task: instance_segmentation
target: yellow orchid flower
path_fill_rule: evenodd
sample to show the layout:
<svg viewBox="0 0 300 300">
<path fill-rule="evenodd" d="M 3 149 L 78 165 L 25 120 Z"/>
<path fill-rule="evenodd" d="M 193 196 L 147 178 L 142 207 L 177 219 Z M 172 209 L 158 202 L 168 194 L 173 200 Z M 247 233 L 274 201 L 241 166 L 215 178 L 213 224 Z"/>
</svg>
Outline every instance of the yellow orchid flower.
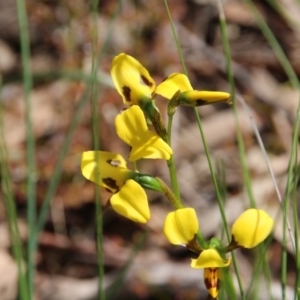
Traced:
<svg viewBox="0 0 300 300">
<path fill-rule="evenodd" d="M 176 245 L 185 245 L 193 247 L 193 243 L 199 228 L 198 220 L 194 208 L 182 208 L 168 214 L 165 220 L 164 227 L 164 232 L 170 243 Z M 191 259 L 191 268 L 204 268 L 204 282 L 210 295 L 215 299 L 217 297 L 221 284 L 219 276 L 221 272 L 219 268 L 227 267 L 230 263 L 231 258 L 227 259 L 222 258 L 218 251 L 213 248 L 201 250 L 198 259 Z M 211 246 L 215 246 L 213 242 Z"/>
<path fill-rule="evenodd" d="M 265 240 L 272 230 L 274 222 L 272 218 L 268 214 L 262 210 L 256 209 L 248 209 L 238 217 L 238 219 L 234 223 L 231 230 L 234 242 L 239 246 L 246 248 L 252 248 L 256 246 L 264 240 Z"/>
<path fill-rule="evenodd" d="M 225 259 L 225 253 L 233 250 L 241 246 L 246 248 L 250 248 L 254 247 L 264 240 L 271 232 L 273 225 L 273 221 L 268 214 L 261 210 L 255 209 L 250 209 L 241 214 L 232 227 L 232 241 L 228 246 L 223 248 L 219 240 L 213 237 L 209 242 L 208 249 L 203 250 L 195 245 L 196 240 L 195 236 L 198 230 L 198 220 L 194 208 L 182 208 L 168 214 L 165 220 L 164 227 L 164 232 L 170 243 L 177 245 L 185 245 L 199 254 L 198 259 L 191 259 L 191 268 L 204 268 L 204 281 L 209 293 L 213 298 L 217 297 L 221 284 L 221 272 L 220 268 L 228 267 L 232 258 Z"/>
<path fill-rule="evenodd" d="M 198 259 L 191 259 L 191 267 L 196 269 L 200 268 L 204 268 L 204 274 L 203 276 L 205 285 L 210 295 L 215 299 L 218 295 L 219 291 L 221 287 L 221 283 L 222 277 L 221 278 L 222 271 L 220 268 L 228 267 L 231 261 L 231 258 L 225 259 L 220 254 L 217 250 L 213 248 L 208 249 L 204 250 L 199 255 Z M 214 246 L 212 241 L 212 246 Z"/>
<path fill-rule="evenodd" d="M 150 217 L 150 212 L 146 194 L 144 190 L 137 182 L 132 179 L 135 175 L 137 173 L 126 168 L 126 162 L 122 156 L 118 154 L 102 151 L 87 151 L 82 154 L 81 165 L 81 170 L 84 177 L 109 191 L 113 193 L 112 197 L 110 199 L 111 206 L 116 212 L 133 221 L 141 223 L 146 223 Z"/>
<path fill-rule="evenodd" d="M 156 133 L 149 130 L 143 112 L 139 106 L 134 105 L 123 111 L 115 118 L 115 123 L 116 131 L 119 137 L 126 143 L 132 147 L 130 153 L 129 160 L 134 161 L 138 160 L 142 158 L 155 159 L 162 159 L 169 160 L 173 152 L 170 146 L 157 135 Z"/>
<path fill-rule="evenodd" d="M 152 94 L 154 91 L 156 86 L 154 81 L 151 77 L 148 71 L 134 58 L 124 53 L 121 53 L 114 58 L 112 63 L 111 74 L 112 78 L 117 89 L 119 93 L 123 98 L 123 102 L 127 105 L 131 105 L 135 104 L 140 105 L 144 101 L 148 101 L 152 99 Z"/>
<path fill-rule="evenodd" d="M 179 73 L 174 73 L 169 76 L 160 84 L 156 87 L 155 81 L 154 81 L 145 67 L 143 67 L 141 63 L 131 56 L 124 53 L 121 53 L 113 59 L 111 71 L 111 75 L 115 85 L 125 104 L 130 105 L 136 104 L 140 105 L 145 101 L 152 100 L 154 94 L 158 94 L 170 100 L 179 89 L 181 91 L 180 100 L 181 98 L 180 104 L 192 105 L 193 106 L 198 106 L 212 103 L 222 101 L 228 102 L 230 98 L 230 94 L 225 92 L 199 91 L 193 89 L 186 75 Z"/>
<path fill-rule="evenodd" d="M 229 102 L 230 94 L 226 92 L 216 91 L 202 91 L 194 90 L 191 85 L 189 80 L 186 75 L 179 73 L 173 73 L 166 78 L 162 83 L 157 86 L 155 93 L 160 95 L 168 99 L 172 99 L 173 96 L 179 91 L 180 91 L 178 102 L 178 104 L 193 106 L 200 106 L 213 103 L 222 101 L 225 102 Z"/>
<path fill-rule="evenodd" d="M 200 254 L 198 259 L 191 259 L 191 268 L 204 268 L 204 274 L 203 276 L 205 285 L 210 295 L 215 299 L 218 295 L 219 291 L 221 287 L 221 283 L 222 277 L 221 278 L 222 271 L 220 268 L 228 267 L 231 261 L 231 258 L 227 259 L 222 258 L 220 254 L 216 249 L 210 248 L 211 249 L 203 250 Z"/>
</svg>

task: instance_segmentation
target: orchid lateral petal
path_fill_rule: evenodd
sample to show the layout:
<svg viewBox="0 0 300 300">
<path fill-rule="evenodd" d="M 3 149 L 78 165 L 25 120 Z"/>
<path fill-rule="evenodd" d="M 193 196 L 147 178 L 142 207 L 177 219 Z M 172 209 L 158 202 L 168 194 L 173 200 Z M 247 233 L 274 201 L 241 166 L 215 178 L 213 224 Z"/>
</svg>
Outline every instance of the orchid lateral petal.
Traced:
<svg viewBox="0 0 300 300">
<path fill-rule="evenodd" d="M 164 233 L 171 244 L 178 245 L 186 244 L 194 238 L 198 231 L 199 226 L 198 221 L 195 210 L 192 208 L 182 208 L 168 214 L 165 220 L 164 227 Z"/>
<path fill-rule="evenodd" d="M 138 160 L 142 158 L 151 159 L 160 159 L 169 160 L 173 152 L 169 145 L 160 138 L 156 133 L 149 131 L 147 132 L 146 132 L 142 140 L 137 143 L 133 143 L 129 158 L 130 161 L 134 161 Z"/>
<path fill-rule="evenodd" d="M 138 104 L 144 100 L 151 100 L 152 94 L 154 91 L 156 86 L 154 81 L 151 77 L 148 71 L 134 58 L 124 53 L 121 53 L 114 58 L 112 63 L 111 74 L 113 80 L 116 88 L 123 99 L 123 102 L 128 105 Z"/>
<path fill-rule="evenodd" d="M 88 152 L 83 152 L 81 160 L 81 170 L 84 177 L 102 187 L 114 192 L 119 189 L 130 176 L 131 176 L 132 172 L 126 168 L 126 162 L 123 157 L 119 154 L 112 153 L 103 151 L 86 151 Z"/>
<path fill-rule="evenodd" d="M 148 131 L 148 127 L 143 112 L 139 106 L 134 105 L 120 112 L 115 119 L 115 124 L 117 135 L 126 143 L 132 147 L 134 142 L 137 143 L 142 139 L 144 134 Z"/>
<path fill-rule="evenodd" d="M 163 81 L 163 82 L 158 85 L 155 91 L 155 93 L 160 95 L 170 100 L 179 89 L 182 92 L 193 90 L 189 80 L 186 75 L 179 73 L 174 73 L 170 75 Z"/>
<path fill-rule="evenodd" d="M 230 263 L 231 259 L 223 259 L 219 253 L 216 249 L 208 249 L 202 251 L 199 256 L 198 259 L 192 259 L 191 262 L 191 267 L 194 268 L 218 268 L 227 267 Z"/>
<path fill-rule="evenodd" d="M 129 158 L 130 161 L 134 161 L 138 160 L 142 158 L 155 159 L 162 159 L 169 160 L 173 152 L 169 145 L 160 138 L 156 133 L 149 130 L 148 129 L 144 114 L 140 107 L 136 105 L 134 105 L 129 108 L 123 111 L 116 117 L 115 121 L 116 131 L 119 137 L 126 143 L 131 146 L 131 150 Z"/>
<path fill-rule="evenodd" d="M 125 182 L 125 183 L 121 189 L 111 197 L 110 202 L 112 207 L 116 212 L 125 217 L 133 221 L 141 223 L 145 223 L 149 220 L 150 216 L 150 212 L 146 194 L 143 188 L 137 183 L 134 180 L 130 179 Z"/>
<path fill-rule="evenodd" d="M 230 98 L 230 94 L 226 92 L 216 91 L 205 91 L 191 90 L 193 91 L 188 91 L 181 94 L 180 97 L 180 102 L 184 105 L 197 106 L 201 106 L 210 104 L 218 102 L 225 102 L 229 103 Z"/>
<path fill-rule="evenodd" d="M 273 220 L 265 211 L 257 209 L 249 209 L 242 213 L 237 219 L 232 226 L 232 230 L 231 231 L 235 242 L 240 246 L 247 248 L 253 248 L 264 240 L 265 240 L 272 230 L 274 222 Z"/>
</svg>

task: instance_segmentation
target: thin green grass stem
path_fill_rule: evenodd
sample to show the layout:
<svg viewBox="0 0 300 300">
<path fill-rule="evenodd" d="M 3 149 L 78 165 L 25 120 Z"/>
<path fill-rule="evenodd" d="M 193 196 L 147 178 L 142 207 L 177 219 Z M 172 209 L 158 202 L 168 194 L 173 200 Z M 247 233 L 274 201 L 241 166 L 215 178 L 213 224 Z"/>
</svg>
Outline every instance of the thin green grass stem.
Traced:
<svg viewBox="0 0 300 300">
<path fill-rule="evenodd" d="M 147 237 L 147 233 L 145 232 L 144 232 L 133 247 L 130 255 L 124 266 L 118 271 L 118 275 L 113 283 L 109 288 L 107 292 L 107 300 L 117 299 L 116 298 L 116 293 L 118 292 L 119 288 L 125 280 L 125 276 L 132 263 L 138 252 L 141 249 L 145 242 Z"/>
<path fill-rule="evenodd" d="M 256 22 L 260 29 L 262 33 L 272 48 L 280 63 L 289 79 L 290 82 L 294 89 L 298 90 L 299 88 L 299 81 L 295 72 L 282 48 L 280 44 L 277 40 L 273 33 L 260 13 L 255 6 L 252 1 L 248 0 L 241 0 L 245 3 L 246 3 L 255 18 Z"/>
<path fill-rule="evenodd" d="M 164 0 L 165 7 L 167 12 L 170 23 L 171 28 L 176 45 L 176 46 L 183 69 L 185 74 L 187 75 L 187 71 L 186 67 L 184 63 L 182 52 L 179 43 L 172 18 L 169 8 L 167 0 Z M 178 191 L 178 183 L 175 166 L 173 156 L 171 158 L 170 165 L 168 161 L 168 168 L 169 166 L 171 180 L 175 195 L 178 196 L 179 192 L 176 192 L 176 188 Z M 171 136 L 172 116 L 171 121 L 169 117 L 168 126 L 168 133 L 170 142 L 171 144 Z M 177 184 L 177 189 L 176 187 Z"/>
<path fill-rule="evenodd" d="M 300 86 L 299 81 L 296 74 L 293 69 L 288 59 L 279 43 L 267 24 L 252 2 L 248 0 L 243 0 L 243 2 L 247 4 L 254 16 L 258 25 L 266 39 L 272 48 L 274 52 L 282 66 L 285 72 L 288 77 L 290 83 L 295 90 L 300 90 Z M 289 164 L 288 167 L 288 175 L 286 188 L 284 198 L 284 202 L 288 201 L 289 196 L 292 190 L 293 170 L 297 163 L 295 158 L 297 150 L 298 140 L 298 136 L 300 120 L 300 99 L 299 99 L 294 127 L 292 139 L 292 144 Z M 287 231 L 286 230 L 286 226 L 288 226 L 288 232 L 289 230 L 291 240 L 293 244 L 294 252 L 295 250 L 295 246 L 293 240 L 293 236 L 291 228 L 289 225 L 286 212 L 283 211 L 284 218 L 285 220 L 284 224 L 285 227 L 283 232 Z"/>
<path fill-rule="evenodd" d="M 298 18 L 297 20 L 296 17 L 291 15 L 288 11 L 289 10 L 284 10 L 285 5 L 286 4 L 276 0 L 267 0 L 267 2 L 278 14 L 282 16 L 282 17 L 293 30 L 298 31 L 299 31 L 299 27 L 300 23 Z"/>
<path fill-rule="evenodd" d="M 93 20 L 92 33 L 92 64 L 91 77 L 92 79 L 90 89 L 91 87 L 91 104 L 92 126 L 93 148 L 96 152 L 96 161 L 98 161 L 98 150 L 100 149 L 99 130 L 100 126 L 98 103 L 99 93 L 98 89 L 97 74 L 98 66 L 100 58 L 100 55 L 98 55 L 98 28 L 97 24 L 98 14 L 98 8 L 99 0 L 92 0 L 92 16 Z M 104 269 L 103 246 L 103 222 L 102 203 L 100 194 L 98 186 L 95 185 L 94 189 L 95 191 L 95 203 L 96 211 L 95 209 L 96 229 L 97 260 L 98 262 L 98 294 L 99 300 L 101 299 L 105 300 L 106 296 L 105 294 L 105 290 L 103 286 L 104 278 Z M 96 171 L 96 182 L 98 182 L 100 178 L 100 174 Z"/>
<path fill-rule="evenodd" d="M 2 102 L 0 98 L 0 153 L 1 189 L 3 196 L 10 237 L 12 248 L 13 255 L 15 260 L 17 264 L 18 272 L 18 287 L 19 299 L 24 300 L 31 300 L 29 291 L 28 286 L 28 281 L 26 272 L 24 256 L 18 225 L 17 213 L 16 208 L 15 201 L 11 184 L 11 178 L 9 173 L 7 149 L 5 143 L 5 139 L 3 129 L 3 111 Z M 0 83 L 0 94 L 1 92 L 1 81 Z"/>
<path fill-rule="evenodd" d="M 194 112 L 196 117 L 197 123 L 202 139 L 211 174 L 212 179 L 216 193 L 217 198 L 223 224 L 224 224 L 226 234 L 228 242 L 230 242 L 230 235 L 228 226 L 221 197 L 217 182 L 210 155 L 203 130 L 199 114 L 197 108 L 194 108 Z M 173 35 L 176 45 L 182 66 L 184 70 L 184 73 L 188 76 L 183 57 L 179 42 L 173 23 L 171 15 L 169 10 L 168 5 L 166 0 L 164 0 L 169 19 L 172 29 Z M 236 261 L 234 253 L 232 253 L 232 258 L 235 270 L 237 274 L 238 282 L 241 294 L 244 300 L 244 294 L 240 277 L 238 274 L 238 270 Z"/>
<path fill-rule="evenodd" d="M 224 212 L 224 207 L 226 203 L 227 197 L 226 184 L 226 180 L 225 169 L 223 161 L 217 161 L 216 170 L 216 177 L 217 185 L 219 188 L 220 197 L 222 200 L 222 205 L 223 209 L 222 209 Z M 226 228 L 222 226 L 221 235 L 221 240 L 225 240 L 225 234 L 227 239 L 228 239 Z M 228 230 L 228 225 L 227 227 Z"/>
<path fill-rule="evenodd" d="M 92 123 L 93 147 L 94 150 L 100 150 L 99 128 L 101 128 L 100 124 L 99 107 L 99 98 L 98 75 L 98 66 L 104 53 L 106 53 L 113 27 L 114 22 L 119 14 L 121 6 L 121 2 L 119 1 L 109 26 L 104 44 L 101 50 L 98 52 L 98 12 L 99 0 L 93 0 L 92 7 L 93 24 L 92 39 L 93 55 L 92 59 L 91 82 L 91 101 Z M 98 281 L 99 289 L 98 294 L 99 300 L 105 300 L 106 296 L 104 285 L 104 268 L 103 245 L 103 216 L 102 203 L 99 188 L 95 185 L 96 227 L 97 260 L 98 262 Z M 100 180 L 100 175 L 98 172 L 97 174 Z M 97 156 L 95 161 L 98 161 Z"/>
<path fill-rule="evenodd" d="M 242 168 L 243 175 L 246 191 L 249 198 L 251 208 L 256 206 L 253 194 L 251 179 L 250 174 L 247 163 L 246 152 L 241 131 L 240 124 L 239 124 L 237 107 L 235 99 L 235 85 L 233 72 L 231 62 L 231 55 L 229 41 L 227 32 L 227 28 L 225 16 L 223 10 L 222 3 L 218 0 L 217 0 L 221 33 L 223 45 L 224 53 L 226 61 L 226 71 L 228 79 L 230 86 L 230 90 L 232 97 L 232 101 L 233 105 L 232 105 L 235 123 L 237 134 L 237 138 L 238 146 Z"/>
<path fill-rule="evenodd" d="M 299 225 L 298 212 L 298 188 L 297 184 L 299 181 L 299 166 L 298 168 L 295 172 L 295 181 L 293 192 L 293 214 L 294 226 L 295 230 L 294 233 L 295 239 L 296 255 L 295 260 L 296 258 L 296 273 L 295 286 L 294 290 L 295 292 L 294 300 L 296 300 L 300 298 L 300 263 L 299 242 L 299 230 L 298 223 Z"/>
<path fill-rule="evenodd" d="M 172 187 L 175 194 L 178 198 L 180 202 L 181 200 L 180 193 L 179 189 L 177 176 L 174 159 L 174 156 L 172 155 L 170 160 L 167 162 L 168 164 Z M 169 8 L 167 0 L 164 0 L 165 6 L 168 16 L 175 41 L 177 49 L 181 62 L 181 64 L 184 70 L 184 73 L 187 74 L 187 71 L 184 63 L 182 54 L 178 41 L 174 26 Z M 169 116 L 168 123 L 168 134 L 169 144 L 171 147 L 171 135 L 172 121 L 173 117 Z"/>
<path fill-rule="evenodd" d="M 168 16 L 171 28 L 178 53 L 184 73 L 185 74 L 188 76 L 187 70 L 185 65 L 181 49 L 178 39 L 177 35 L 172 18 L 169 8 L 169 6 L 167 0 L 164 0 L 165 6 Z"/>
<path fill-rule="evenodd" d="M 78 123 L 80 119 L 80 115 L 90 96 L 90 88 L 92 80 L 92 76 L 87 76 L 88 80 L 88 84 L 84 93 L 77 103 L 70 125 L 66 134 L 66 137 L 60 151 L 55 169 L 52 176 L 45 195 L 38 219 L 37 224 L 37 231 L 40 232 L 43 228 L 45 224 L 47 217 L 49 209 L 50 201 L 54 196 L 58 186 L 62 173 L 62 164 L 65 157 L 69 150 L 69 146 L 75 130 Z M 109 28 L 108 36 L 110 36 L 111 28 L 112 24 L 115 19 L 115 17 L 111 20 L 111 24 Z M 108 37 L 103 47 L 107 47 Z M 97 76 L 98 83 L 102 81 Z"/>
<path fill-rule="evenodd" d="M 199 114 L 197 108 L 194 108 L 194 112 L 196 117 L 197 123 L 202 139 L 205 151 L 207 157 L 210 170 L 214 186 L 216 190 L 216 194 L 220 205 L 222 206 L 220 194 L 217 184 L 216 176 L 215 175 L 210 157 L 209 149 L 208 149 L 203 130 Z M 174 27 L 171 15 L 169 9 L 168 4 L 166 0 L 164 0 L 169 19 L 173 34 L 173 37 L 175 41 L 179 57 L 185 74 L 188 76 L 186 67 L 184 61 L 178 38 Z M 228 243 L 230 240 L 230 235 L 224 212 L 224 208 L 222 213 L 221 211 L 221 213 L 223 222 L 224 222 L 226 234 L 227 235 Z M 168 128 L 171 126 L 169 123 Z"/>
<path fill-rule="evenodd" d="M 34 287 L 35 265 L 35 246 L 37 237 L 35 228 L 36 222 L 36 178 L 35 155 L 35 142 L 32 125 L 31 114 L 31 106 L 30 95 L 32 87 L 32 78 L 30 66 L 30 46 L 28 26 L 26 6 L 24 0 L 16 0 L 18 20 L 20 33 L 21 56 L 22 62 L 23 83 L 24 87 L 25 107 L 26 137 L 26 146 L 27 176 L 27 213 L 28 231 L 27 254 L 27 262 L 28 282 L 29 292 L 32 299 L 34 298 Z"/>
<path fill-rule="evenodd" d="M 13 195 L 9 173 L 6 163 L 7 156 L 4 150 L 3 145 L 0 145 L 1 177 L 2 175 L 1 185 L 7 217 L 8 224 L 13 255 L 16 261 L 18 270 L 18 290 L 20 299 L 24 300 L 28 300 L 32 299 L 30 295 L 28 282 L 26 274 L 26 264 L 24 258 L 20 236 L 18 228 L 17 215 L 16 209 L 15 202 Z"/>
<path fill-rule="evenodd" d="M 289 205 L 292 188 L 293 174 L 293 170 L 297 167 L 296 154 L 298 146 L 298 138 L 300 119 L 300 100 L 299 100 L 296 114 L 296 118 L 293 130 L 292 144 L 288 169 L 287 181 L 284 198 L 283 207 L 283 213 L 285 222 L 283 222 L 282 256 L 282 271 L 281 275 L 282 293 L 282 300 L 286 300 L 286 283 L 287 269 L 286 271 L 287 263 L 287 250 L 286 229 L 288 228 L 290 238 L 293 243 L 293 249 L 296 254 L 296 247 L 293 241 L 293 235 L 291 229 L 286 221 L 287 219 Z M 242 1 L 247 4 L 256 20 L 257 23 L 266 39 L 272 48 L 274 52 L 282 66 L 285 72 L 289 79 L 290 83 L 294 89 L 299 91 L 300 88 L 299 81 L 288 59 L 279 43 L 267 24 L 264 19 L 256 8 L 252 1 L 246 0 Z"/>
<path fill-rule="evenodd" d="M 241 132 L 238 120 L 238 117 L 236 101 L 233 101 L 233 107 L 237 132 L 237 137 L 243 172 L 243 176 L 245 181 L 247 193 L 249 198 L 251 207 L 256 207 L 255 200 L 253 194 L 250 173 L 247 165 L 246 158 L 246 154 Z M 221 2 L 218 1 L 219 10 L 220 14 L 220 20 L 223 42 L 226 59 L 227 71 L 232 92 L 233 95 L 235 95 L 235 91 L 234 78 L 231 64 L 230 49 L 226 26 L 226 22 Z M 265 149 L 256 124 L 244 100 L 239 96 L 236 97 L 242 105 L 248 116 L 253 128 L 260 147 L 262 151 L 266 161 L 275 189 L 278 198 L 280 203 L 282 203 L 281 197 L 278 186 Z M 271 295 L 270 286 L 271 278 L 270 267 L 265 256 L 258 256 L 263 257 L 263 261 L 264 269 L 268 283 L 269 291 L 269 295 Z M 258 260 L 256 258 L 254 269 L 259 268 Z M 259 245 L 258 248 L 259 253 L 261 253 L 264 245 Z M 258 291 L 256 288 L 256 293 L 255 297 L 257 298 Z M 252 279 L 257 278 L 255 275 Z M 257 286 L 256 283 L 252 285 Z"/>
<path fill-rule="evenodd" d="M 263 258 L 263 263 L 262 270 L 266 279 L 267 284 L 268 296 L 270 300 L 274 300 L 274 298 L 272 292 L 272 276 L 269 263 L 268 262 L 266 259 L 266 254 L 268 247 L 263 248 L 263 244 L 260 248 L 259 246 L 259 251 L 263 252 L 262 256 Z M 269 243 L 268 244 L 269 246 Z"/>
<path fill-rule="evenodd" d="M 63 169 L 63 162 L 69 150 L 72 138 L 79 121 L 81 113 L 89 97 L 90 92 L 87 87 L 86 90 L 80 99 L 75 108 L 73 116 L 60 151 L 58 157 L 57 162 L 46 191 L 40 211 L 38 217 L 36 229 L 38 234 L 42 231 L 46 222 L 48 216 L 49 208 L 51 201 L 54 197 L 60 181 L 62 175 Z"/>
<path fill-rule="evenodd" d="M 269 265 L 267 260 L 266 259 L 266 254 L 268 247 L 270 243 L 264 243 L 266 244 L 261 244 L 254 249 L 255 253 L 255 258 L 253 269 L 252 278 L 247 291 L 246 295 L 246 299 L 259 299 L 259 294 L 261 278 L 262 274 L 265 276 L 267 284 L 267 289 L 269 294 L 268 297 L 269 300 L 272 300 L 273 298 L 271 290 L 271 283 L 272 285 L 271 278 L 271 273 Z"/>
<path fill-rule="evenodd" d="M 222 200 L 220 191 L 218 185 L 211 158 L 208 146 L 205 138 L 203 129 L 200 118 L 197 108 L 194 108 L 198 127 L 199 130 L 201 135 L 203 144 L 207 159 L 212 179 L 215 190 L 219 208 L 227 239 L 228 242 L 230 242 L 231 237 L 225 213 L 224 205 Z M 232 252 L 232 259 L 234 267 L 237 277 L 239 287 L 242 299 L 246 299 L 244 297 L 244 293 L 240 276 L 239 277 L 239 272 L 234 252 Z"/>
<path fill-rule="evenodd" d="M 236 293 L 235 286 L 234 288 L 233 278 L 229 267 L 225 267 L 227 268 L 223 268 L 224 276 L 224 288 L 227 294 L 227 297 L 223 297 L 223 299 L 227 299 L 234 300 L 238 299 Z"/>
</svg>

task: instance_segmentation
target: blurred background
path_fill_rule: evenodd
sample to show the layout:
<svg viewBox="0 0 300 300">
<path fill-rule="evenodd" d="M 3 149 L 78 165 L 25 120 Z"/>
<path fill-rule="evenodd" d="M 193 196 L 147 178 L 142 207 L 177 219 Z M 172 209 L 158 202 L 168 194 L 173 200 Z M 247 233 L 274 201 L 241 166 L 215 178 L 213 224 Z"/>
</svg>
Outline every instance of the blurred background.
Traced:
<svg viewBox="0 0 300 300">
<path fill-rule="evenodd" d="M 34 79 L 30 97 L 32 108 L 32 122 L 36 148 L 35 156 L 37 193 L 37 209 L 41 207 L 64 143 L 68 138 L 67 151 L 62 164 L 63 172 L 51 201 L 50 209 L 44 229 L 39 236 L 39 247 L 36 255 L 37 269 L 35 278 L 36 300 L 92 300 L 98 297 L 98 267 L 95 238 L 95 196 L 94 185 L 83 178 L 80 169 L 81 152 L 93 149 L 92 136 L 92 111 L 90 90 L 94 26 L 91 1 L 75 0 L 26 0 L 30 39 L 30 65 Z M 196 256 L 184 248 L 169 245 L 162 231 L 164 219 L 171 207 L 165 198 L 155 192 L 147 192 L 150 200 L 151 218 L 147 225 L 139 225 L 123 218 L 110 209 L 103 217 L 103 252 L 105 267 L 104 287 L 115 292 L 112 299 L 207 299 L 201 270 L 190 269 L 190 258 Z M 293 130 L 299 94 L 289 83 L 286 73 L 258 26 L 253 13 L 243 1 L 229 0 L 223 2 L 231 51 L 236 91 L 243 96 L 259 129 L 281 192 L 284 193 Z M 98 111 L 100 124 L 98 130 L 102 150 L 117 152 L 128 158 L 129 148 L 115 135 L 114 118 L 124 106 L 111 80 L 110 73 L 111 62 L 115 55 L 124 52 L 133 56 L 145 66 L 158 84 L 172 72 L 183 72 L 164 2 L 159 0 L 147 1 L 99 1 L 96 18 L 99 59 Z M 1 103 L 3 111 L 3 128 L 8 155 L 7 159 L 18 216 L 18 224 L 24 248 L 28 238 L 26 215 L 27 202 L 26 127 L 20 39 L 16 3 L 12 0 L 0 0 L 0 41 Z M 218 90 L 230 92 L 219 24 L 219 13 L 215 2 L 202 0 L 170 0 L 169 7 L 182 50 L 189 78 L 194 88 L 200 90 Z M 172 142 L 182 198 L 185 204 L 196 208 L 202 232 L 207 239 L 214 236 L 221 237 L 223 227 L 203 145 L 193 110 L 187 107 L 179 107 L 175 113 Z M 226 197 L 226 217 L 230 225 L 243 210 L 249 207 L 249 200 L 245 191 L 236 137 L 237 129 L 231 105 L 222 103 L 199 108 L 205 135 L 217 174 L 223 183 L 223 192 Z M 271 289 L 274 299 L 281 299 L 280 289 L 282 222 L 278 200 L 264 158 L 256 140 L 253 127 L 245 110 L 238 105 L 239 123 L 246 149 L 246 159 L 250 172 L 254 198 L 258 207 L 266 210 L 275 220 L 274 237 L 266 255 L 272 275 Z M 299 29 L 300 7 L 298 2 L 290 0 L 269 1 L 252 1 L 284 50 L 296 74 L 300 75 L 300 34 Z M 3 196 L 0 191 L 0 300 L 17 300 L 17 267 L 12 256 Z M 243 285 L 247 289 L 252 279 L 252 270 L 255 251 L 236 251 Z M 141 161 L 138 166 L 141 172 L 159 176 L 169 184 L 168 171 L 164 161 Z M 287 299 L 291 299 L 296 275 L 295 259 L 288 243 Z M 263 279 L 259 288 L 259 299 L 267 299 L 266 283 Z M 166 118 L 166 101 L 158 97 L 156 103 Z M 102 191 L 101 201 L 105 204 L 111 195 Z M 117 286 L 113 285 L 125 268 L 126 274 Z M 134 256 L 127 269 L 127 263 Z"/>
</svg>

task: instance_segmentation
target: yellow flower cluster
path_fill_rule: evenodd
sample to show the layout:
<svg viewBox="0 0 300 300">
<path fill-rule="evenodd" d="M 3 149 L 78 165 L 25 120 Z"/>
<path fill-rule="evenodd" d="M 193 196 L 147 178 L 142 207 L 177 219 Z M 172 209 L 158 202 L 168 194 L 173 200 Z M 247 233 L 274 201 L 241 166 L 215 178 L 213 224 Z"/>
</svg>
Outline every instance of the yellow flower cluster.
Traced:
<svg viewBox="0 0 300 300">
<path fill-rule="evenodd" d="M 219 243 L 214 237 L 210 242 L 207 249 L 200 250 L 199 257 L 191 260 L 191 268 L 204 268 L 204 278 L 205 284 L 210 294 L 213 298 L 217 297 L 219 290 L 222 273 L 217 269 L 229 266 L 231 259 L 226 259 L 224 255 L 227 249 L 231 251 L 239 247 L 252 248 L 256 246 L 267 238 L 273 227 L 273 220 L 267 213 L 262 210 L 256 209 L 248 209 L 238 217 L 232 226 L 231 232 L 232 234 L 232 240 L 230 244 L 222 250 L 220 247 Z M 188 246 L 193 243 L 198 232 L 198 221 L 195 210 L 192 208 L 184 208 L 169 213 L 166 218 L 164 225 L 164 232 L 170 243 L 177 245 L 184 245 Z"/>
<path fill-rule="evenodd" d="M 174 207 L 175 211 L 170 212 L 166 217 L 164 225 L 164 233 L 171 244 L 185 246 L 198 254 L 198 258 L 191 260 L 191 268 L 204 268 L 204 283 L 211 297 L 217 298 L 222 279 L 222 268 L 229 266 L 232 258 L 226 258 L 226 253 L 239 247 L 252 248 L 266 239 L 273 227 L 273 221 L 266 212 L 258 209 L 247 209 L 234 223 L 231 230 L 232 236 L 231 243 L 224 248 L 218 239 L 212 238 L 209 242 L 205 241 L 200 231 L 196 212 L 193 208 L 185 207 L 181 202 L 161 179 L 152 176 L 128 169 L 126 162 L 120 154 L 102 151 L 87 151 L 82 154 L 81 169 L 84 177 L 112 193 L 110 200 L 111 207 L 119 214 L 135 222 L 146 223 L 150 217 L 150 211 L 146 193 L 144 189 L 149 189 L 163 193 Z M 169 115 L 173 114 L 179 105 L 185 105 L 195 107 L 222 101 L 229 103 L 231 94 L 225 92 L 199 91 L 193 89 L 186 75 L 178 73 L 173 73 L 157 86 L 147 70 L 134 58 L 126 54 L 121 53 L 113 59 L 111 73 L 116 88 L 128 108 L 120 112 L 115 121 L 117 136 L 130 146 L 129 161 L 134 162 L 141 159 L 162 159 L 168 161 L 168 167 L 173 154 L 164 123 L 160 113 L 155 104 L 155 96 L 159 94 L 169 100 Z M 151 122 L 155 131 L 148 130 L 147 120 Z"/>
</svg>

